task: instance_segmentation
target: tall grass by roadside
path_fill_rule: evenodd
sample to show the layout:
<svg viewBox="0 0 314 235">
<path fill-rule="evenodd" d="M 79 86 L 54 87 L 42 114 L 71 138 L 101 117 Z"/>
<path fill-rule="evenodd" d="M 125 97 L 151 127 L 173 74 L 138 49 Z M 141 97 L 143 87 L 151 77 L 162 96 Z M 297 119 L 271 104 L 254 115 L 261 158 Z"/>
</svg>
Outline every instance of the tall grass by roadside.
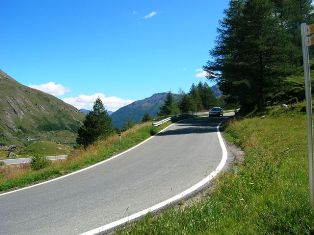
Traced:
<svg viewBox="0 0 314 235">
<path fill-rule="evenodd" d="M 119 135 L 114 135 L 104 140 L 100 140 L 86 149 L 77 149 L 71 153 L 67 160 L 57 162 L 49 165 L 39 170 L 33 170 L 28 166 L 1 166 L 0 171 L 0 192 L 40 182 L 49 179 L 64 175 L 91 165 L 106 159 L 127 149 L 137 144 L 151 136 L 152 128 L 152 123 L 150 122 L 137 125 L 130 129 L 122 133 L 121 142 Z M 166 123 L 158 127 L 154 128 L 154 131 L 159 131 L 169 125 L 171 123 Z"/>
<path fill-rule="evenodd" d="M 282 109 L 272 110 L 264 116 L 249 118 L 230 122 L 225 130 L 224 135 L 227 140 L 240 146 L 245 151 L 245 158 L 242 164 L 235 164 L 231 170 L 218 178 L 211 193 L 191 205 L 184 205 L 168 209 L 157 215 L 148 215 L 144 219 L 130 225 L 122 230 L 118 231 L 118 234 L 314 234 L 314 213 L 310 206 L 308 192 L 306 126 L 305 114 L 300 113 L 299 107 L 289 111 Z"/>
</svg>

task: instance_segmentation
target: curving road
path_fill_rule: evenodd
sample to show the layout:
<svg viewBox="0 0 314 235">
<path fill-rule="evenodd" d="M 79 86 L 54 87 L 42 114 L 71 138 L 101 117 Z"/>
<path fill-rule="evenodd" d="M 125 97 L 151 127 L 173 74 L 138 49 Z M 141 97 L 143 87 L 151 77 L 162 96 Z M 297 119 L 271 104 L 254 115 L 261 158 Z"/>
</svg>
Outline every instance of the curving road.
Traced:
<svg viewBox="0 0 314 235">
<path fill-rule="evenodd" d="M 216 127 L 223 118 L 215 118 L 209 119 L 204 117 L 191 119 L 175 124 L 148 141 L 134 149 L 111 160 L 75 174 L 51 182 L 12 193 L 0 195 L 0 234 L 79 234 L 112 222 L 145 209 L 176 195 L 191 187 L 215 170 L 221 160 L 222 152 L 216 132 Z"/>
</svg>

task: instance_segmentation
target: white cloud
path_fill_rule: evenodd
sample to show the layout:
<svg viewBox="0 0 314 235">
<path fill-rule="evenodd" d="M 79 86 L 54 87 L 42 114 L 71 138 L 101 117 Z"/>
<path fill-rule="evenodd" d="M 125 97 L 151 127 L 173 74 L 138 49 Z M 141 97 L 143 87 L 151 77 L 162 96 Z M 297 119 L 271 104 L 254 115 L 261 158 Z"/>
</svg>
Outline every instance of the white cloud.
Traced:
<svg viewBox="0 0 314 235">
<path fill-rule="evenodd" d="M 143 17 L 143 19 L 149 19 L 157 15 L 157 12 L 155 11 L 153 11 Z"/>
<path fill-rule="evenodd" d="M 55 82 L 48 82 L 48 83 L 36 85 L 27 85 L 30 87 L 44 92 L 55 96 L 59 96 L 64 94 L 70 91 L 69 89 L 60 84 L 56 84 Z"/>
<path fill-rule="evenodd" d="M 200 68 L 201 69 L 196 69 L 196 72 L 195 77 L 200 78 L 206 78 L 208 76 L 208 72 L 207 72 Z"/>
<path fill-rule="evenodd" d="M 217 72 L 209 71 L 205 71 L 202 69 L 196 69 L 196 72 L 195 77 L 200 78 L 206 78 L 208 77 L 218 79 L 222 76 L 221 73 Z"/>
<path fill-rule="evenodd" d="M 133 10 L 132 13 L 132 15 L 137 15 L 139 13 L 135 10 Z"/>
<path fill-rule="evenodd" d="M 108 111 L 115 111 L 120 108 L 133 102 L 135 101 L 128 99 L 123 99 L 118 97 L 112 96 L 106 96 L 105 94 L 101 93 L 94 93 L 96 94 L 89 95 L 85 95 L 83 94 L 76 97 L 72 97 L 64 98 L 63 101 L 72 105 L 78 109 L 82 109 L 82 108 L 86 109 L 91 110 L 96 99 L 99 97 L 102 101 L 105 107 Z"/>
</svg>

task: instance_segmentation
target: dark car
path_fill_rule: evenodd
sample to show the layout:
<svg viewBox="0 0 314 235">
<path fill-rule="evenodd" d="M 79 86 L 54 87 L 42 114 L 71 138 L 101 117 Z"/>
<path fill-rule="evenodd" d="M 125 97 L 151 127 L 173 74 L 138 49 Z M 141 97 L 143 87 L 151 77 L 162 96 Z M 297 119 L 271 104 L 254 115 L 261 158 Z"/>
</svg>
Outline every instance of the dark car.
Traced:
<svg viewBox="0 0 314 235">
<path fill-rule="evenodd" d="M 223 116 L 223 109 L 220 107 L 213 107 L 213 108 L 209 110 L 209 117 L 218 117 Z"/>
</svg>

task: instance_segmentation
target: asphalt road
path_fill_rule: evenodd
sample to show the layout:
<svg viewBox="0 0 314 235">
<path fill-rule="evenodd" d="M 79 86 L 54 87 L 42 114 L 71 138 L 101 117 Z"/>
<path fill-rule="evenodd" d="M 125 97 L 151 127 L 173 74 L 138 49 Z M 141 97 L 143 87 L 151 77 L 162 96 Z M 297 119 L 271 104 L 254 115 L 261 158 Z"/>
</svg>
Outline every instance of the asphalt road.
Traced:
<svg viewBox="0 0 314 235">
<path fill-rule="evenodd" d="M 222 151 L 217 137 L 216 126 L 223 118 L 194 118 L 173 125 L 162 133 L 136 148 L 116 158 L 82 172 L 42 185 L 0 196 L 0 234 L 79 234 L 122 218 L 152 206 L 177 194 L 194 185 L 212 172 L 221 161 Z"/>
</svg>

